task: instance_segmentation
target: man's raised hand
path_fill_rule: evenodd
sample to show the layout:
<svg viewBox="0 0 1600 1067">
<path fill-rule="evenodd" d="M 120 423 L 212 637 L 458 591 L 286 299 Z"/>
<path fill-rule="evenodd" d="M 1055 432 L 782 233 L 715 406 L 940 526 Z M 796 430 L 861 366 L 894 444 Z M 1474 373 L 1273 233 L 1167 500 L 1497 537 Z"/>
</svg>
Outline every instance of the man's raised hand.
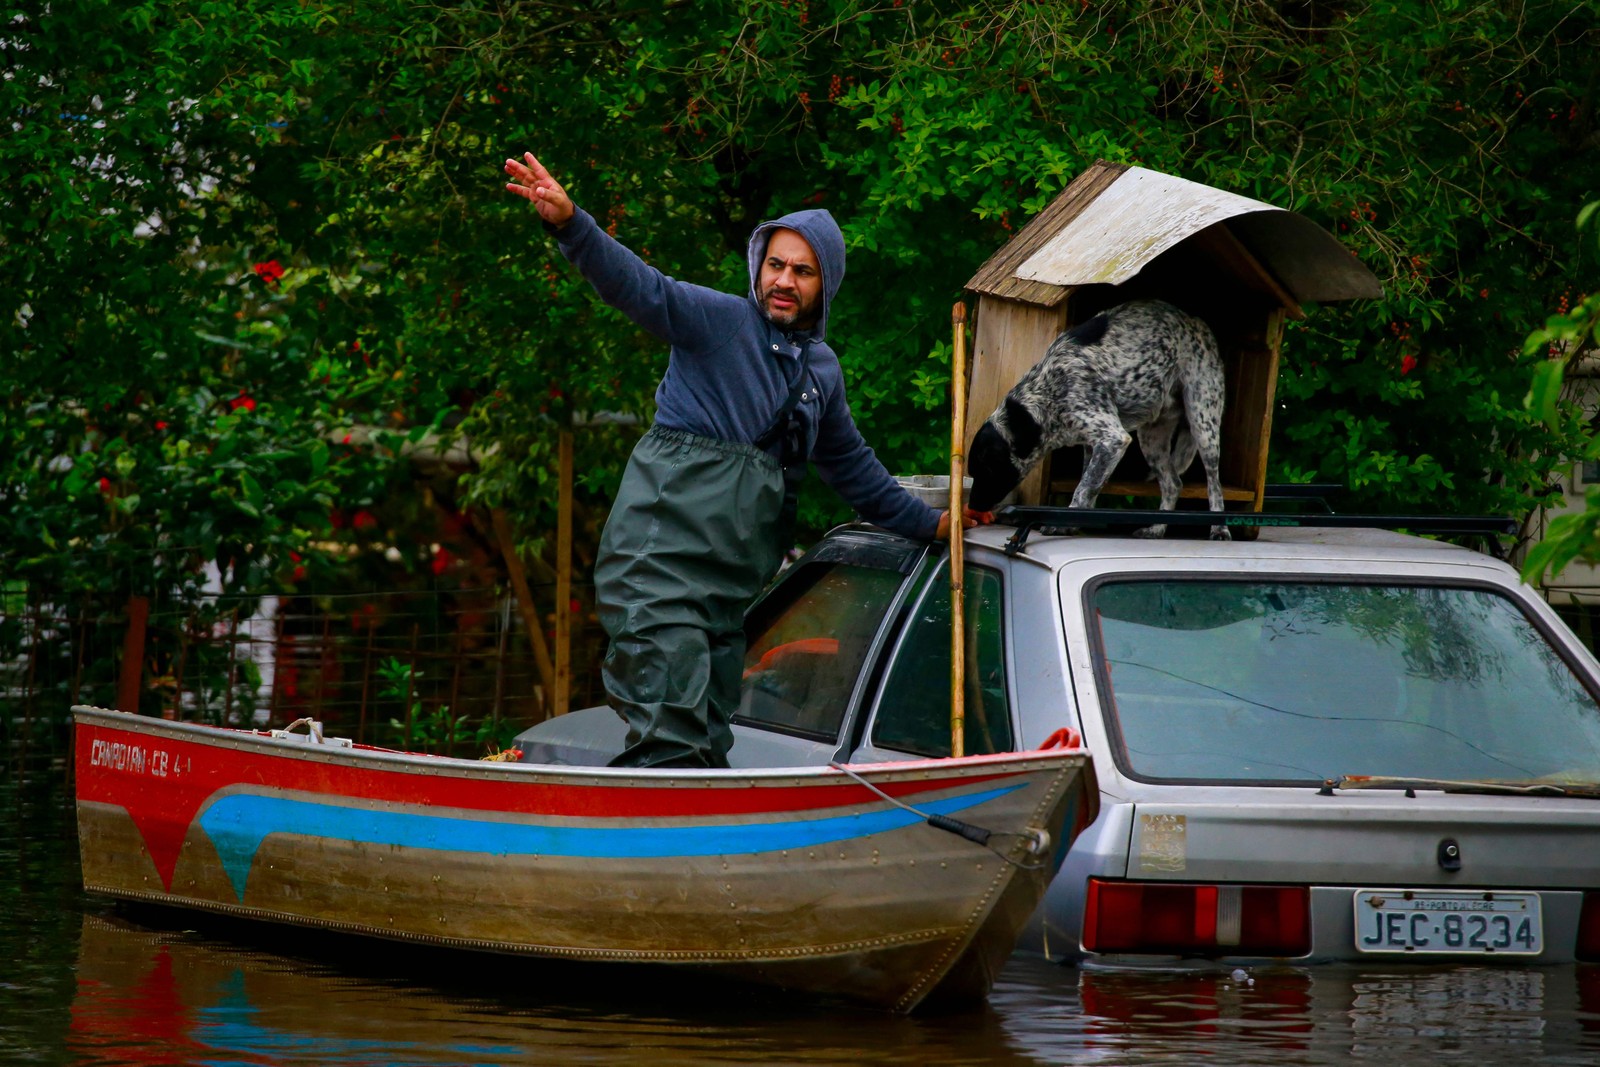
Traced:
<svg viewBox="0 0 1600 1067">
<path fill-rule="evenodd" d="M 515 180 L 505 186 L 507 190 L 531 201 L 544 221 L 559 228 L 571 220 L 575 207 L 563 188 L 531 153 L 524 152 L 525 163 L 512 159 L 506 159 L 504 170 Z"/>
</svg>

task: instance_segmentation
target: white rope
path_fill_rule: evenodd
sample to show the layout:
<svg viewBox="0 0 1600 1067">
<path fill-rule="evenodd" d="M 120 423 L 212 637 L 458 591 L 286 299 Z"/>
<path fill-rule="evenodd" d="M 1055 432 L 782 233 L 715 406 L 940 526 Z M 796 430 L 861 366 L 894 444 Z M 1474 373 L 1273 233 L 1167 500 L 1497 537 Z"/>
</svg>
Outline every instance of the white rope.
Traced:
<svg viewBox="0 0 1600 1067">
<path fill-rule="evenodd" d="M 1042 862 L 1029 864 L 1015 861 L 987 843 L 987 838 L 994 835 L 1018 837 L 1028 842 L 1025 848 L 1030 855 L 1042 858 L 1050 846 L 1050 834 L 1043 829 L 1031 828 L 1024 832 L 995 831 L 946 816 L 922 811 L 888 794 L 844 764 L 830 761 L 829 766 L 843 773 L 888 802 L 923 819 L 931 825 L 963 837 L 987 849 L 1006 862 L 1024 870 L 1041 869 L 1046 865 Z M 982 838 L 963 832 L 963 828 L 982 833 Z"/>
<path fill-rule="evenodd" d="M 320 723 L 309 716 L 290 722 L 282 731 L 272 731 L 272 736 L 287 738 L 291 731 L 301 726 L 307 726 L 309 738 L 313 743 L 320 744 L 325 743 Z"/>
</svg>

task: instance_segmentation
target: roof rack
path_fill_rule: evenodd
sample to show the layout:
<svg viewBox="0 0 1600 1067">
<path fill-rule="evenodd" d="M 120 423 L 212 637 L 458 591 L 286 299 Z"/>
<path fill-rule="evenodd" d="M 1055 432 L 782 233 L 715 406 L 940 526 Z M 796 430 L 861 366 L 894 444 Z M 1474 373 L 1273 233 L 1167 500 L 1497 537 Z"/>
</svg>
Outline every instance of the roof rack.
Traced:
<svg viewBox="0 0 1600 1067">
<path fill-rule="evenodd" d="M 1081 509 L 1066 507 L 1008 506 L 997 513 L 995 522 L 1017 528 L 1004 547 L 1006 555 L 1017 555 L 1031 532 L 1056 533 L 1087 529 L 1128 531 L 1156 524 L 1185 527 L 1220 526 L 1235 528 L 1287 527 L 1292 528 L 1368 528 L 1440 535 L 1477 535 L 1489 537 L 1490 550 L 1499 555 L 1498 537 L 1515 537 L 1520 530 L 1516 519 L 1494 516 L 1414 516 L 1335 514 L 1329 509 L 1324 513 L 1307 515 L 1269 512 L 1168 511 L 1144 509 Z M 1316 501 L 1327 507 L 1325 497 L 1343 487 L 1324 485 L 1267 486 L 1266 499 Z"/>
</svg>

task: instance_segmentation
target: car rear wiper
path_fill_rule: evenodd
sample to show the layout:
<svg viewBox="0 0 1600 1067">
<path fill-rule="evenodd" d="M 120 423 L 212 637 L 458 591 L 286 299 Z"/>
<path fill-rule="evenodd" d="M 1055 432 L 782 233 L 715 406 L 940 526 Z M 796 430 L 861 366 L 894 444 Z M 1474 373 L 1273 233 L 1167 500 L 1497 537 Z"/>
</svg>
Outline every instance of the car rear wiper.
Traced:
<svg viewBox="0 0 1600 1067">
<path fill-rule="evenodd" d="M 1600 799 L 1600 783 L 1562 783 L 1535 781 L 1512 781 L 1488 779 L 1453 780 L 1445 779 L 1358 775 L 1347 775 L 1330 782 L 1337 789 L 1405 789 L 1409 792 L 1418 789 L 1467 794 L 1559 796 L 1582 797 Z"/>
</svg>

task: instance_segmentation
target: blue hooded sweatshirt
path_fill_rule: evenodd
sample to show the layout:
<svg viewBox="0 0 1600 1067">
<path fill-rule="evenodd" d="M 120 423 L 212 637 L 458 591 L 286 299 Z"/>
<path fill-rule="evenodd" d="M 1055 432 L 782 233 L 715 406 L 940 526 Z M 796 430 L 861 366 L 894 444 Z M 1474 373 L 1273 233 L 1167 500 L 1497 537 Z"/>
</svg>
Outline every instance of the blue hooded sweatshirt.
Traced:
<svg viewBox="0 0 1600 1067">
<path fill-rule="evenodd" d="M 859 433 L 850 414 L 838 358 L 825 341 L 829 309 L 846 271 L 843 233 L 827 210 L 805 210 L 759 225 L 747 246 L 751 288 L 741 297 L 673 279 L 649 266 L 602 230 L 588 213 L 578 208 L 570 221 L 556 233 L 560 248 L 604 301 L 671 346 L 669 365 L 656 393 L 656 425 L 719 440 L 753 444 L 774 421 L 798 369 L 802 341 L 811 340 L 808 379 L 796 410 L 805 426 L 806 454 L 823 479 L 867 520 L 902 535 L 928 540 L 935 536 L 939 514 L 906 492 L 891 476 Z M 780 227 L 801 233 L 818 258 L 823 280 L 822 310 L 815 324 L 807 331 L 786 333 L 765 317 L 756 292 L 770 232 Z"/>
</svg>

